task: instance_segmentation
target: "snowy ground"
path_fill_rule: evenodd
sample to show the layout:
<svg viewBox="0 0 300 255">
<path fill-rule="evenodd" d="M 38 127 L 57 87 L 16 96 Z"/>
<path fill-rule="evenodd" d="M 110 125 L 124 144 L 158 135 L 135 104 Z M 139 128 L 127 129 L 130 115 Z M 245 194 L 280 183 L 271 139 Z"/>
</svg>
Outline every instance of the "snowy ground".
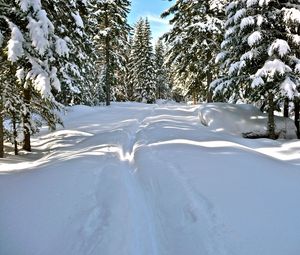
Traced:
<svg viewBox="0 0 300 255">
<path fill-rule="evenodd" d="M 126 103 L 104 108 L 74 107 L 65 118 L 65 128 L 51 134 L 43 134 L 33 142 L 35 150 L 30 156 L 15 157 L 1 161 L 0 170 L 0 254 L 7 255 L 94 255 L 195 255 L 300 255 L 300 143 L 296 140 L 248 140 L 201 125 L 198 115 L 198 106 L 166 105 L 149 105 Z"/>
</svg>

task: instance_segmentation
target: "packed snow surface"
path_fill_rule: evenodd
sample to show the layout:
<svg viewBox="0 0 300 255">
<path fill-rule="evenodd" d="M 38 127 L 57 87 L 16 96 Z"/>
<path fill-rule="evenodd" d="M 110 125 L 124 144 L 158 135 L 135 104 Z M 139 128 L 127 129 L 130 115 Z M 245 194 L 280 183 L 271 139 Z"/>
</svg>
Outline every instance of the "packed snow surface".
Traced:
<svg viewBox="0 0 300 255">
<path fill-rule="evenodd" d="M 7 255 L 100 255 L 236 255 L 270 254 L 275 255 L 300 255 L 300 143 L 296 140 L 249 140 L 202 125 L 199 118 L 199 106 L 172 105 L 168 104 L 150 105 L 131 103 L 123 103 L 105 107 L 92 108 L 81 106 L 71 108 L 65 118 L 65 128 L 49 134 L 45 129 L 33 142 L 34 150 L 32 154 L 1 160 L 0 173 L 0 254 Z M 225 111 L 223 119 L 229 117 Z"/>
</svg>

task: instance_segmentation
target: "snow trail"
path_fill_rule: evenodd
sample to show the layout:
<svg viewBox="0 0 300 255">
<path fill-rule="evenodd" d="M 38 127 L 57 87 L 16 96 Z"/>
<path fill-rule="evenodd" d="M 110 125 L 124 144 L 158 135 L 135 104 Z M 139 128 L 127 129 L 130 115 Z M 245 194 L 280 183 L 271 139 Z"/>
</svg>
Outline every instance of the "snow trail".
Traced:
<svg viewBox="0 0 300 255">
<path fill-rule="evenodd" d="M 45 134 L 34 142 L 33 158 L 25 164 L 10 162 L 4 163 L 0 170 L 0 254 L 29 255 L 70 255 L 99 255 L 183 255 L 223 255 L 284 254 L 299 255 L 300 207 L 294 202 L 299 200 L 299 188 L 300 176 L 297 166 L 264 155 L 256 150 L 254 144 L 232 136 L 214 132 L 200 124 L 197 106 L 167 105 L 151 105 L 124 103 L 105 108 L 74 107 L 69 115 L 65 117 L 65 128 L 52 134 Z"/>
</svg>

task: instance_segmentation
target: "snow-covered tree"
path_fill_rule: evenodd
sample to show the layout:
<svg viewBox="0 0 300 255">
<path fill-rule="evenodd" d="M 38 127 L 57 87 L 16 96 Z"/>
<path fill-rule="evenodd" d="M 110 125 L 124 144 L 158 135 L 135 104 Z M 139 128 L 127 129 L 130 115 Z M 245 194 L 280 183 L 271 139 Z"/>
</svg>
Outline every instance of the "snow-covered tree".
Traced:
<svg viewBox="0 0 300 255">
<path fill-rule="evenodd" d="M 141 102 L 154 103 L 156 98 L 155 78 L 154 61 L 154 56 L 153 49 L 151 41 L 151 34 L 150 25 L 147 19 L 140 19 L 135 26 L 135 30 L 134 35 L 132 41 L 131 50 L 129 60 L 129 76 L 132 77 L 133 94 L 134 100 Z"/>
<path fill-rule="evenodd" d="M 222 44 L 222 51 L 218 56 L 218 61 L 222 62 L 222 66 L 226 71 L 226 76 L 220 79 L 215 81 L 213 85 L 216 91 L 222 91 L 233 99 L 242 98 L 252 101 L 257 101 L 262 99 L 267 100 L 269 116 L 268 126 L 269 136 L 275 139 L 274 106 L 274 102 L 286 97 L 293 99 L 298 97 L 299 79 L 299 46 L 300 42 L 299 32 L 300 18 L 299 5 L 297 1 L 253 0 L 232 1 L 228 6 L 226 10 L 228 16 L 226 24 L 226 32 L 224 40 Z"/>
<path fill-rule="evenodd" d="M 170 83 L 168 69 L 165 64 L 165 61 L 166 49 L 162 41 L 163 40 L 158 40 L 155 46 L 155 59 L 154 63 L 155 67 L 156 89 L 156 97 L 159 99 L 166 99 L 170 97 Z"/>
<path fill-rule="evenodd" d="M 54 44 L 56 37 L 54 33 L 54 27 L 40 1 L 27 1 L 14 1 L 6 2 L 0 5 L 1 33 L 3 36 L 3 28 L 4 34 L 1 47 L 1 60 L 5 65 L 3 75 L 9 73 L 9 79 L 5 82 L 1 84 L 1 102 L 6 111 L 1 115 L 20 117 L 19 122 L 24 134 L 24 142 L 23 149 L 31 151 L 30 134 L 35 131 L 37 123 L 31 118 L 32 113 L 37 113 L 53 127 L 59 120 L 52 110 L 59 108 L 51 92 L 54 90 L 60 91 L 60 83 L 57 74 L 57 69 L 53 63 L 55 56 Z M 13 91 L 15 96 L 19 98 L 16 102 L 13 97 L 4 97 Z M 16 109 L 18 100 L 21 109 Z M 16 76 L 13 81 L 12 75 Z M 7 108 L 10 104 L 11 108 Z"/>
<path fill-rule="evenodd" d="M 101 68 L 104 75 L 104 87 L 106 95 L 106 105 L 110 105 L 112 90 L 112 86 L 117 83 L 115 79 L 117 73 L 124 69 L 125 61 L 124 50 L 128 43 L 128 39 L 130 28 L 127 21 L 127 16 L 129 12 L 130 5 L 130 1 L 126 0 L 119 0 L 115 1 L 107 0 L 95 0 L 91 1 L 94 11 L 94 20 L 96 24 L 96 29 L 94 38 L 98 54 L 98 58 L 97 60 L 99 68 Z"/>
<path fill-rule="evenodd" d="M 126 91 L 127 99 L 130 101 L 134 101 L 134 90 L 133 86 L 134 74 L 133 69 L 135 62 L 134 62 L 136 58 L 135 57 L 133 53 L 133 48 L 132 50 L 133 44 L 133 37 L 134 36 L 130 35 L 128 48 L 126 54 L 126 70 L 125 77 Z M 136 31 L 136 26 L 133 32 Z"/>
<path fill-rule="evenodd" d="M 84 97 L 85 87 L 87 86 L 86 81 L 88 77 L 85 66 L 88 59 L 86 49 L 86 45 L 90 45 L 85 29 L 85 25 L 81 16 L 82 8 L 84 8 L 85 13 L 87 7 L 80 2 L 82 1 L 70 0 L 63 1 L 55 0 L 53 1 L 44 1 L 43 6 L 46 10 L 49 18 L 55 27 L 55 48 L 56 58 L 55 65 L 59 66 L 58 75 L 61 82 L 61 89 L 60 93 L 56 95 L 57 100 L 65 105 L 85 103 Z"/>
<path fill-rule="evenodd" d="M 124 48 L 122 54 L 124 57 L 124 62 L 122 68 L 116 70 L 115 75 L 115 83 L 113 87 L 112 88 L 112 92 L 113 100 L 120 102 L 128 101 L 129 99 L 127 83 L 128 65 L 130 50 L 129 41 L 127 47 Z"/>
<path fill-rule="evenodd" d="M 8 123 L 4 129 L 3 121 L 7 122 L 17 118 L 21 119 L 22 111 L 25 110 L 24 103 L 21 92 L 22 91 L 20 87 L 17 83 L 16 70 L 16 65 L 12 63 L 8 60 L 8 43 L 10 42 L 13 35 L 9 21 L 17 18 L 21 18 L 21 13 L 17 13 L 14 9 L 14 3 L 10 2 L 0 1 L 0 64 L 1 68 L 0 77 L 0 141 L 0 157 L 4 157 L 4 140 L 11 138 L 14 140 L 12 136 L 17 136 L 11 132 L 7 129 Z M 16 40 L 14 44 L 16 50 L 20 49 L 19 45 Z M 11 48 L 14 45 L 10 44 Z M 16 152 L 17 155 L 17 149 Z"/>
<path fill-rule="evenodd" d="M 162 17 L 166 17 L 171 16 L 170 24 L 172 25 L 171 31 L 165 34 L 164 37 L 169 47 L 168 58 L 167 63 L 174 66 L 173 69 L 178 80 L 184 81 L 182 90 L 186 91 L 188 95 L 193 95 L 194 99 L 199 96 L 203 100 L 212 101 L 211 92 L 209 86 L 212 81 L 214 76 L 218 75 L 217 67 L 214 62 L 222 37 L 223 31 L 223 12 L 225 0 L 209 0 L 203 1 L 181 0 L 177 0 L 174 5 L 162 14 Z"/>
</svg>

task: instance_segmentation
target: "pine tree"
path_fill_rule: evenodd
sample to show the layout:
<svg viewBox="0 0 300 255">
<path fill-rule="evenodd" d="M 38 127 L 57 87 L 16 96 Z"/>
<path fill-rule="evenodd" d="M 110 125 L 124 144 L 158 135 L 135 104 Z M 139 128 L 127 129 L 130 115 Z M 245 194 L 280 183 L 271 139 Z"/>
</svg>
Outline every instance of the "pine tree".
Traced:
<svg viewBox="0 0 300 255">
<path fill-rule="evenodd" d="M 155 62 L 154 60 L 155 67 L 156 87 L 156 98 L 161 99 L 166 99 L 170 97 L 170 84 L 167 67 L 165 65 L 165 60 L 166 50 L 162 41 L 163 40 L 158 40 L 155 46 Z"/>
<path fill-rule="evenodd" d="M 4 158 L 4 118 L 5 110 L 4 106 L 5 104 L 5 94 L 4 90 L 6 86 L 7 76 L 9 68 L 8 63 L 5 56 L 5 51 L 4 51 L 8 35 L 7 34 L 9 31 L 8 26 L 6 21 L 7 17 L 10 13 L 11 6 L 7 4 L 2 0 L 0 0 L 0 29 L 1 27 L 0 34 L 0 63 L 1 67 L 0 78 L 0 158 Z"/>
<path fill-rule="evenodd" d="M 169 46 L 168 59 L 167 64 L 175 66 L 172 68 L 175 72 L 176 78 L 182 82 L 184 86 L 183 90 L 187 90 L 188 95 L 194 95 L 193 98 L 200 96 L 202 100 L 210 102 L 212 98 L 210 86 L 214 76 L 218 75 L 217 65 L 215 65 L 214 60 L 222 38 L 223 30 L 223 10 L 225 0 L 211 1 L 213 0 L 199 1 L 193 1 L 177 0 L 171 8 L 162 14 L 162 17 L 172 16 L 170 22 L 173 27 L 170 32 L 166 33 L 164 37 Z"/>
<path fill-rule="evenodd" d="M 0 157 L 4 157 L 4 140 L 8 139 L 13 140 L 16 145 L 16 134 L 11 132 L 4 127 L 3 123 L 4 119 L 7 123 L 6 128 L 9 121 L 18 117 L 20 121 L 23 110 L 25 112 L 23 99 L 21 95 L 21 89 L 17 82 L 16 71 L 16 65 L 8 61 L 8 53 L 13 50 L 18 51 L 22 51 L 21 47 L 21 42 L 17 40 L 12 41 L 12 37 L 13 38 L 17 39 L 18 31 L 16 30 L 11 31 L 12 26 L 9 20 L 22 19 L 22 14 L 15 11 L 15 6 L 13 2 L 8 2 L 0 1 L 0 63 L 1 67 L 0 78 L 0 148 Z M 19 153 L 15 145 L 15 147 L 15 154 Z M 10 47 L 7 46 L 10 41 Z M 14 138 L 12 137 L 14 134 Z"/>
<path fill-rule="evenodd" d="M 252 102 L 258 101 L 262 98 L 267 101 L 269 117 L 268 120 L 268 130 L 270 138 L 275 138 L 274 108 L 276 101 L 281 100 L 288 97 L 292 99 L 298 96 L 299 80 L 299 33 L 298 29 L 300 20 L 296 18 L 300 13 L 291 2 L 279 1 L 262 1 L 245 0 L 241 1 L 235 1 L 228 5 L 227 10 L 228 18 L 226 24 L 226 33 L 225 38 L 222 44 L 223 51 L 219 54 L 219 58 L 222 62 L 227 75 L 214 83 L 216 90 L 222 90 L 234 97 L 248 98 Z"/>
<path fill-rule="evenodd" d="M 130 1 L 126 0 L 111 1 L 109 0 L 92 0 L 93 9 L 95 10 L 94 15 L 94 20 L 97 26 L 97 31 L 95 31 L 95 42 L 98 53 L 98 64 L 104 75 L 104 84 L 106 96 L 106 105 L 110 105 L 112 94 L 112 88 L 116 82 L 115 78 L 117 73 L 120 73 L 124 68 L 125 58 L 124 53 L 124 49 L 128 43 L 128 37 L 130 29 L 127 20 L 127 16 L 129 12 L 130 5 Z"/>
<path fill-rule="evenodd" d="M 3 78 L 7 74 L 8 78 L 1 88 L 1 102 L 5 112 L 2 111 L 2 117 L 6 116 L 10 117 L 13 123 L 15 133 L 17 117 L 20 128 L 21 127 L 20 131 L 24 132 L 24 149 L 31 151 L 30 138 L 31 133 L 35 131 L 38 123 L 31 119 L 31 114 L 36 113 L 46 120 L 50 126 L 54 126 L 59 120 L 52 110 L 58 108 L 51 91 L 60 89 L 60 83 L 57 76 L 57 69 L 53 64 L 53 59 L 55 59 L 54 44 L 55 39 L 54 28 L 40 2 L 36 1 L 30 2 L 11 1 L 6 5 L 8 10 L 4 13 L 5 9 L 1 4 L 1 20 L 2 26 L 5 30 L 5 39 L 2 45 L 1 60 L 5 65 Z M 13 92 L 14 97 L 6 95 Z"/>
<path fill-rule="evenodd" d="M 134 74 L 133 69 L 137 59 L 136 57 L 137 57 L 136 53 L 137 53 L 133 47 L 134 45 L 133 40 L 135 36 L 130 35 L 128 48 L 127 55 L 126 72 L 125 77 L 126 87 L 126 91 L 127 97 L 129 101 L 133 101 L 135 100 L 134 95 L 134 81 L 133 83 L 134 78 Z M 137 31 L 138 22 L 135 27 L 133 31 L 133 34 L 135 34 L 136 29 Z"/>
<path fill-rule="evenodd" d="M 136 101 L 141 102 L 154 103 L 156 98 L 155 78 L 154 61 L 154 57 L 153 48 L 151 42 L 151 34 L 150 25 L 147 19 L 140 19 L 137 23 L 135 27 L 134 37 L 133 35 L 131 50 L 129 60 L 129 76 L 132 77 L 133 96 Z"/>
<path fill-rule="evenodd" d="M 44 7 L 50 20 L 51 20 L 55 28 L 55 32 L 56 36 L 55 41 L 55 52 L 57 56 L 55 65 L 60 67 L 58 73 L 61 83 L 61 92 L 56 96 L 57 100 L 65 105 L 69 105 L 81 102 L 80 96 L 83 79 L 81 72 L 84 61 L 83 42 L 82 42 L 84 34 L 82 17 L 81 19 L 76 1 L 72 0 L 61 1 L 56 0 L 52 1 L 44 1 Z"/>
</svg>

